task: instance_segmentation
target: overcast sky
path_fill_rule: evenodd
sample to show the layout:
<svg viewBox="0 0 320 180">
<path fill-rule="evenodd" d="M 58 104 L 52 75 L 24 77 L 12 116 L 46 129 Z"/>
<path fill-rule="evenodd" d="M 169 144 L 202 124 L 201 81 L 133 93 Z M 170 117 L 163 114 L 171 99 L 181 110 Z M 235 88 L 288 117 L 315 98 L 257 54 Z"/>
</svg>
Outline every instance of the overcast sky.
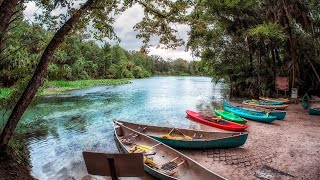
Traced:
<svg viewBox="0 0 320 180">
<path fill-rule="evenodd" d="M 129 50 L 139 50 L 142 45 L 143 45 L 142 40 L 136 38 L 137 31 L 136 33 L 133 29 L 133 26 L 143 18 L 143 8 L 139 5 L 133 5 L 130 9 L 126 10 L 123 14 L 116 18 L 114 25 L 115 32 L 121 40 L 120 44 L 124 49 Z M 185 47 L 179 47 L 175 49 L 169 49 L 157 48 L 156 43 L 155 46 L 149 48 L 149 55 L 159 55 L 166 59 L 170 58 L 174 59 L 178 58 L 182 58 L 188 60 L 196 60 L 196 58 L 192 57 L 191 53 L 185 51 Z M 35 6 L 35 2 L 29 2 L 24 12 L 25 15 L 28 20 L 32 20 L 34 13 L 41 13 L 41 9 Z M 187 39 L 187 33 L 190 28 L 186 25 L 176 25 L 179 32 L 180 37 L 186 41 Z M 105 40 L 112 44 L 116 43 L 109 40 Z"/>
</svg>

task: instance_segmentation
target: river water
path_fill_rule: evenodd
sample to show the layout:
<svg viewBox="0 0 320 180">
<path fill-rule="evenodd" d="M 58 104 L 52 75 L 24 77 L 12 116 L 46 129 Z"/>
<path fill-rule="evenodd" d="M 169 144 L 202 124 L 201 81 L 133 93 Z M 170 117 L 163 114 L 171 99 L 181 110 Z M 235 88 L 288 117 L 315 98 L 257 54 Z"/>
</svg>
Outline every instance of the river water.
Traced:
<svg viewBox="0 0 320 180">
<path fill-rule="evenodd" d="M 213 107 L 221 103 L 226 94 L 225 85 L 212 83 L 210 78 L 206 77 L 153 77 L 144 79 L 132 80 L 130 84 L 115 86 L 101 86 L 80 90 L 73 91 L 67 95 L 51 96 L 38 98 L 26 113 L 20 125 L 20 131 L 23 131 L 27 146 L 30 152 L 30 160 L 32 167 L 32 175 L 39 179 L 65 179 L 72 177 L 80 178 L 86 174 L 86 169 L 83 162 L 82 151 L 114 152 L 118 152 L 114 141 L 113 134 L 112 119 L 120 119 L 132 122 L 188 128 L 198 128 L 200 125 L 185 118 L 185 110 L 189 109 L 199 111 L 212 113 Z"/>
</svg>

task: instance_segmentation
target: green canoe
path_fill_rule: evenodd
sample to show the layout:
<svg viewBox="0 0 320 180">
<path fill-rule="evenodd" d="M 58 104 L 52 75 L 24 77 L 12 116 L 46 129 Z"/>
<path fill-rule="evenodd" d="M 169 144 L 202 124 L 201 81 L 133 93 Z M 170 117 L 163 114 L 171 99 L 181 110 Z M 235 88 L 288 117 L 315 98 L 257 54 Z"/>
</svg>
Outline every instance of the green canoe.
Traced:
<svg viewBox="0 0 320 180">
<path fill-rule="evenodd" d="M 161 126 L 155 126 L 139 124 L 129 122 L 121 121 L 114 121 L 114 122 L 122 125 L 131 129 L 135 129 L 142 133 L 142 134 L 146 135 L 163 143 L 174 148 L 197 149 L 204 149 L 233 148 L 241 146 L 246 142 L 248 136 L 248 132 L 208 132 L 199 130 L 185 129 L 169 127 Z"/>
<path fill-rule="evenodd" d="M 320 115 L 320 108 L 316 109 L 317 108 L 310 108 L 309 110 L 309 114 L 312 115 Z"/>
<path fill-rule="evenodd" d="M 302 105 L 304 109 L 307 109 L 310 105 L 310 98 L 307 92 L 306 92 L 302 98 Z"/>
<path fill-rule="evenodd" d="M 242 124 L 246 124 L 247 122 L 246 120 L 242 118 L 237 115 L 234 114 L 234 113 L 222 110 L 215 109 L 214 111 L 217 116 L 221 116 L 223 119 L 228 120 L 233 122 Z"/>
</svg>

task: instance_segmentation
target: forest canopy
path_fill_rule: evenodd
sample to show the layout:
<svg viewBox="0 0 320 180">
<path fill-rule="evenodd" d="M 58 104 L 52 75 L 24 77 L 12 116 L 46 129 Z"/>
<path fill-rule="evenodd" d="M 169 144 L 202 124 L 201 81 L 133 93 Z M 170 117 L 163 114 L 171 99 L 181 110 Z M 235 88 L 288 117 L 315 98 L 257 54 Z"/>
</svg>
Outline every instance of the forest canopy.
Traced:
<svg viewBox="0 0 320 180">
<path fill-rule="evenodd" d="M 191 28 L 189 35 L 188 47 L 192 50 L 194 54 L 200 57 L 204 66 L 208 68 L 214 79 L 219 79 L 223 78 L 231 84 L 232 95 L 258 97 L 259 95 L 268 96 L 273 95 L 275 91 L 275 78 L 278 76 L 290 77 L 290 88 L 298 88 L 301 95 L 307 91 L 319 95 L 320 91 L 320 18 L 320 1 L 316 0 L 224 0 L 215 1 L 206 0 L 197 2 L 190 16 L 189 21 Z"/>
</svg>

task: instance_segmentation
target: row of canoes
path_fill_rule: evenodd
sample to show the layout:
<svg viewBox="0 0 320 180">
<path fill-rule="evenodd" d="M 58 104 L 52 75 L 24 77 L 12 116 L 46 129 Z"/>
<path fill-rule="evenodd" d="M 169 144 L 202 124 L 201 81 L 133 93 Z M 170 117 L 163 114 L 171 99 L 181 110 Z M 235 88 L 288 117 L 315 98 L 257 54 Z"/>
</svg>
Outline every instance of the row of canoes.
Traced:
<svg viewBox="0 0 320 180">
<path fill-rule="evenodd" d="M 209 132 L 197 130 L 184 129 L 169 127 L 163 127 L 139 124 L 122 121 L 114 121 L 114 133 L 118 148 L 121 152 L 128 153 L 142 153 L 144 156 L 144 171 L 159 179 L 224 179 L 223 177 L 207 169 L 198 163 L 173 148 L 206 149 L 211 148 L 233 148 L 241 146 L 246 142 L 248 136 L 248 132 Z M 198 122 L 211 126 L 222 129 L 234 131 L 242 131 L 247 128 L 246 121 L 243 117 L 244 113 L 248 119 L 271 118 L 278 118 L 269 114 L 269 112 L 261 112 L 254 110 L 245 109 L 234 106 L 227 102 L 224 102 L 224 110 L 215 110 L 216 116 L 210 116 L 188 110 L 186 112 L 189 117 Z M 242 117 L 237 116 L 242 114 Z"/>
</svg>

